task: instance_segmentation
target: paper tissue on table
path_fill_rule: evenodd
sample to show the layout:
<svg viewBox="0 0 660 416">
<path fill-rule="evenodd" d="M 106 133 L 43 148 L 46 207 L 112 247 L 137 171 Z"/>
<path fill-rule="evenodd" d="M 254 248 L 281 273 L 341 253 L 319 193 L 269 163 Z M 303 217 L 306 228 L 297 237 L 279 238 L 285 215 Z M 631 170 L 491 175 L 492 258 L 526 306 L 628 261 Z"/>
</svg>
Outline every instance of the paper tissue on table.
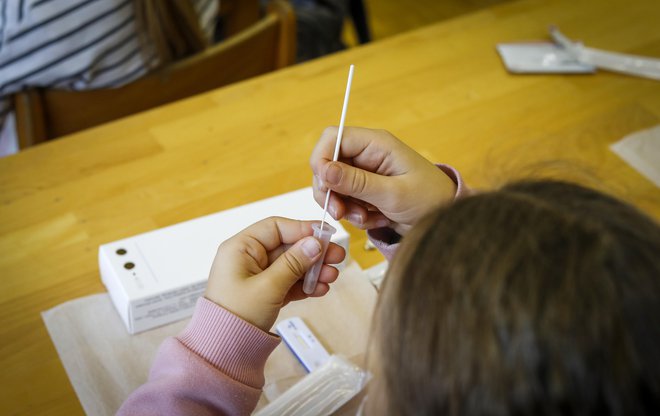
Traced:
<svg viewBox="0 0 660 416">
<path fill-rule="evenodd" d="M 658 187 L 660 187 L 660 125 L 648 129 L 632 133 L 610 146 L 611 150 Z"/>
<path fill-rule="evenodd" d="M 76 299 L 57 306 L 43 313 L 43 319 L 74 389 L 86 413 L 96 415 L 114 415 L 130 393 L 146 382 L 150 367 L 159 346 L 165 338 L 179 334 L 188 322 L 183 320 L 135 335 L 127 333 L 107 294 L 103 293 Z M 292 317 L 299 317 L 317 337 L 319 342 L 331 352 L 348 358 L 354 365 L 364 368 L 371 319 L 377 298 L 377 292 L 357 264 L 353 261 L 345 267 L 327 295 L 287 304 L 281 311 L 278 319 L 280 323 Z M 306 377 L 307 372 L 285 344 L 281 342 L 268 359 L 264 370 L 265 382 L 262 396 L 257 406 L 257 411 L 275 401 L 293 386 Z M 359 397 L 337 410 L 336 414 L 356 414 L 352 407 L 359 404 Z"/>
</svg>

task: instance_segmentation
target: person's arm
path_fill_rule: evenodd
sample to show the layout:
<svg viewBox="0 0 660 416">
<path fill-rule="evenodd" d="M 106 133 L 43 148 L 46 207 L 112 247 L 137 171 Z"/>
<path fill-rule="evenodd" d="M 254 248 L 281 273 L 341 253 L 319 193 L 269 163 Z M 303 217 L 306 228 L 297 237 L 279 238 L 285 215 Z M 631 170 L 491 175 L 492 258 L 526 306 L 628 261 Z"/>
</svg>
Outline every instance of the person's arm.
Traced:
<svg viewBox="0 0 660 416">
<path fill-rule="evenodd" d="M 205 297 L 199 300 L 191 322 L 179 337 L 167 339 L 160 347 L 150 373 L 148 381 L 129 397 L 119 410 L 119 415 L 151 415 L 174 414 L 217 415 L 249 414 L 257 404 L 264 381 L 263 370 L 266 359 L 279 342 L 279 337 L 268 332 L 274 323 L 281 307 L 290 301 L 307 298 L 302 289 L 302 277 L 320 256 L 320 244 L 312 235 L 311 222 L 295 221 L 282 218 L 269 218 L 253 225 L 225 242 L 219 248 L 211 270 Z M 323 296 L 338 276 L 338 270 L 326 264 L 322 268 L 317 286 L 311 296 Z M 331 264 L 340 263 L 346 254 L 341 247 L 331 243 L 324 261 Z"/>
<path fill-rule="evenodd" d="M 165 340 L 159 349 L 151 368 L 148 382 L 131 394 L 119 411 L 118 415 L 165 415 L 169 414 L 220 415 L 236 415 L 249 414 L 254 408 L 259 399 L 264 381 L 263 370 L 267 358 L 279 343 L 279 337 L 265 332 L 245 321 L 205 298 L 200 298 L 190 323 L 179 336 Z"/>
</svg>

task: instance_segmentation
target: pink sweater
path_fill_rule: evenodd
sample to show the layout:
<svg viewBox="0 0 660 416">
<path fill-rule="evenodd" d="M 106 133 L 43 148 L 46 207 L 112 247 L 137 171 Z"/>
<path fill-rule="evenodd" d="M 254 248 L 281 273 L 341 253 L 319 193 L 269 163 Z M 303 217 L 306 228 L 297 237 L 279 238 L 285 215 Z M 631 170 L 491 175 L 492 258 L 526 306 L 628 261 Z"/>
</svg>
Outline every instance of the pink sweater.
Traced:
<svg viewBox="0 0 660 416">
<path fill-rule="evenodd" d="M 192 319 L 184 331 L 176 337 L 165 340 L 157 353 L 147 382 L 131 394 L 118 411 L 118 415 L 249 415 L 254 409 L 259 399 L 264 382 L 264 368 L 267 358 L 280 342 L 280 337 L 261 330 L 205 298 L 199 298 Z M 399 237 L 392 229 L 379 229 L 368 232 L 370 238 L 386 258 L 390 259 L 398 246 Z M 457 185 L 457 198 L 468 193 L 458 172 L 446 165 L 438 165 Z"/>
</svg>

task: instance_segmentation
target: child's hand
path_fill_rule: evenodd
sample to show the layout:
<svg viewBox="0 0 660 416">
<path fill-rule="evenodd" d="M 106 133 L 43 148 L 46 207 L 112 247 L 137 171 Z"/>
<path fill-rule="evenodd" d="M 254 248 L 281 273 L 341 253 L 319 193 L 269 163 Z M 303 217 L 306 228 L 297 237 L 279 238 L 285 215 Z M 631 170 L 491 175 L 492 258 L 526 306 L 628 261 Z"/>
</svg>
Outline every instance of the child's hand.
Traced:
<svg viewBox="0 0 660 416">
<path fill-rule="evenodd" d="M 269 331 L 274 323 L 281 307 L 290 301 L 309 297 L 302 290 L 302 278 L 306 271 L 319 259 L 321 248 L 320 244 L 313 236 L 312 221 L 300 221 L 276 217 L 271 217 L 252 225 L 221 244 L 213 262 L 205 297 L 265 331 Z M 322 267 L 315 291 L 309 296 L 316 297 L 325 295 L 329 289 L 329 284 L 335 281 L 338 275 L 337 269 L 326 264 Z M 325 257 L 325 263 L 334 264 L 340 263 L 345 257 L 345 249 L 331 242 Z"/>
<path fill-rule="evenodd" d="M 344 129 L 339 162 L 332 162 L 338 128 L 331 127 L 324 131 L 311 156 L 310 164 L 314 174 L 314 198 L 323 207 L 327 189 L 332 189 L 328 212 L 336 219 L 345 218 L 358 228 L 367 229 L 389 226 L 402 235 L 408 230 L 425 214 L 437 206 L 453 200 L 456 192 L 456 184 L 437 167 L 391 134 L 386 131 L 352 127 Z"/>
</svg>

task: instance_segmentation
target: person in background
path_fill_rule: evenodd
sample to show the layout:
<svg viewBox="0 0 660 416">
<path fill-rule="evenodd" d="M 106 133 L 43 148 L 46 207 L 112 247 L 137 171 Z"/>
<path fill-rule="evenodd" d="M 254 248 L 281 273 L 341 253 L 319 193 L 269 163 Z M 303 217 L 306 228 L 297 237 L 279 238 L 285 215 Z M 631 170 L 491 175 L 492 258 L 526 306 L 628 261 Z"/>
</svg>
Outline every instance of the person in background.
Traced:
<svg viewBox="0 0 660 416">
<path fill-rule="evenodd" d="M 296 17 L 297 31 L 297 61 L 302 62 L 316 58 L 345 49 L 342 39 L 342 32 L 345 20 L 348 14 L 348 6 L 349 0 L 291 0 Z"/>
<path fill-rule="evenodd" d="M 18 149 L 10 94 L 27 88 L 40 87 L 79 90 L 120 87 L 144 75 L 158 67 L 203 50 L 212 42 L 219 4 L 217 0 L 0 0 L 0 156 L 15 153 Z"/>
<path fill-rule="evenodd" d="M 293 8 L 296 20 L 296 61 L 300 63 L 342 50 L 346 47 L 342 39 L 342 33 L 345 19 L 349 14 L 349 0 L 289 0 Z M 262 10 L 267 7 L 268 0 L 260 0 Z"/>
<path fill-rule="evenodd" d="M 373 375 L 366 400 L 366 415 L 656 415 L 660 410 L 660 225 L 631 206 L 606 194 L 571 183 L 543 180 L 516 182 L 492 191 L 469 192 L 457 171 L 446 165 L 434 165 L 392 135 L 382 130 L 347 128 L 344 133 L 339 163 L 332 160 L 337 128 L 326 129 L 311 157 L 315 198 L 322 205 L 327 188 L 333 190 L 330 213 L 336 219 L 345 218 L 364 230 L 391 262 L 375 313 L 369 368 Z M 283 304 L 305 298 L 300 279 L 320 255 L 320 244 L 312 236 L 311 223 L 271 217 L 247 228 L 221 245 L 213 263 L 205 296 L 199 300 L 192 320 L 182 334 L 164 341 L 153 363 L 148 382 L 135 391 L 120 408 L 119 415 L 210 414 L 247 415 L 255 408 L 263 387 L 265 361 L 281 340 L 270 331 Z M 325 264 L 313 297 L 326 294 L 339 272 Z M 337 246 L 331 246 L 324 263 L 340 262 L 346 254 Z"/>
</svg>

